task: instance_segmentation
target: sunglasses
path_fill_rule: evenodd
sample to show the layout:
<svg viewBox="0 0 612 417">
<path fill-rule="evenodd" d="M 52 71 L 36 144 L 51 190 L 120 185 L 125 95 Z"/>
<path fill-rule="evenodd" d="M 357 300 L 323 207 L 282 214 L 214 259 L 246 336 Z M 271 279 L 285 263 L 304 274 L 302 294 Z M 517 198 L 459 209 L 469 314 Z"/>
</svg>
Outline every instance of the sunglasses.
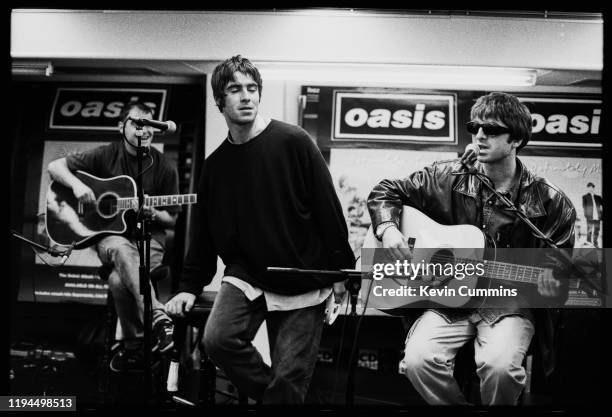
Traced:
<svg viewBox="0 0 612 417">
<path fill-rule="evenodd" d="M 491 136 L 495 136 L 500 135 L 506 133 L 511 133 L 511 129 L 497 124 L 491 123 L 486 123 L 482 124 L 472 121 L 471 121 L 466 124 L 467 130 L 470 134 L 476 135 L 482 127 L 484 135 Z"/>
</svg>

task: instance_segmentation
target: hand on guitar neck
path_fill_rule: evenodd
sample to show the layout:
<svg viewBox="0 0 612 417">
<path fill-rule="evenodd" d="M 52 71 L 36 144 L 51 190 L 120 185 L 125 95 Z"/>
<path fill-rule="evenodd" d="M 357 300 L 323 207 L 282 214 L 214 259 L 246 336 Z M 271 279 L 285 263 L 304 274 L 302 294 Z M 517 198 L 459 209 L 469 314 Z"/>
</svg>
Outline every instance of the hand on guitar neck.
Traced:
<svg viewBox="0 0 612 417">
<path fill-rule="evenodd" d="M 561 282 L 553 277 L 553 269 L 545 269 L 542 274 L 538 277 L 537 288 L 539 294 L 545 297 L 558 297 L 561 293 Z"/>
<path fill-rule="evenodd" d="M 156 220 L 156 218 L 159 214 L 159 211 L 154 208 L 155 207 L 149 206 L 143 206 L 142 211 L 143 215 L 147 218 L 153 222 L 157 221 Z"/>
</svg>

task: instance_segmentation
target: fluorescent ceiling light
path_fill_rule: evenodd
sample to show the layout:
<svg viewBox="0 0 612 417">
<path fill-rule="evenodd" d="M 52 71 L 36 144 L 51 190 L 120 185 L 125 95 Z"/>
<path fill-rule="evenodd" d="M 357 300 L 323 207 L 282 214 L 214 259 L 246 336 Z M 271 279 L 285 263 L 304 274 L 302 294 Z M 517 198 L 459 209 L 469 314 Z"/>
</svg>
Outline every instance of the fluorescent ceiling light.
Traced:
<svg viewBox="0 0 612 417">
<path fill-rule="evenodd" d="M 269 80 L 278 80 L 336 82 L 340 83 L 345 82 L 424 85 L 471 86 L 495 85 L 500 86 L 534 86 L 537 78 L 537 71 L 533 69 L 489 67 L 446 66 L 405 65 L 387 64 L 331 64 L 323 63 L 319 64 L 287 63 L 258 63 L 257 65 L 261 72 L 263 78 Z"/>
<path fill-rule="evenodd" d="M 49 61 L 13 61 L 11 64 L 11 70 L 13 75 L 28 75 L 51 76 L 53 73 L 53 64 Z"/>
</svg>

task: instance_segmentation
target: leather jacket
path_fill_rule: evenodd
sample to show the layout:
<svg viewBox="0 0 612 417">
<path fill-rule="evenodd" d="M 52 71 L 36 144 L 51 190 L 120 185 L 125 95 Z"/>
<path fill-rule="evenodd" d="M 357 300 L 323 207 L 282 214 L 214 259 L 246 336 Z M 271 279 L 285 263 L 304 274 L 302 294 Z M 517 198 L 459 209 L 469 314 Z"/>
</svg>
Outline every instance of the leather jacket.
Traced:
<svg viewBox="0 0 612 417">
<path fill-rule="evenodd" d="M 449 225 L 460 224 L 469 224 L 481 227 L 482 203 L 479 197 L 482 186 L 479 179 L 472 175 L 452 175 L 461 170 L 461 165 L 450 163 L 436 163 L 414 173 L 405 179 L 395 180 L 384 180 L 374 187 L 368 198 L 368 206 L 374 230 L 381 222 L 390 221 L 399 222 L 402 206 L 407 205 L 417 208 L 438 223 Z M 569 198 L 555 186 L 542 177 L 538 177 L 526 168 L 517 157 L 517 167 L 520 171 L 517 207 L 523 211 L 536 227 L 555 242 L 559 248 L 572 248 L 574 243 L 574 226 L 576 212 Z M 497 246 L 521 248 L 535 248 L 546 247 L 544 242 L 534 236 L 530 228 L 517 218 L 511 228 L 507 230 L 498 238 Z M 477 162 L 474 167 L 477 171 L 484 173 L 482 165 Z"/>
<path fill-rule="evenodd" d="M 421 211 L 437 222 L 444 225 L 469 224 L 482 228 L 482 207 L 481 190 L 483 186 L 477 176 L 466 174 L 457 174 L 464 171 L 459 163 L 443 162 L 433 164 L 413 173 L 408 178 L 395 180 L 385 179 L 375 186 L 369 195 L 367 203 L 374 231 L 381 222 L 392 221 L 399 225 L 403 205 L 411 206 Z M 574 225 L 576 218 L 576 210 L 567 196 L 553 184 L 529 171 L 517 157 L 517 167 L 520 171 L 517 197 L 514 202 L 517 207 L 522 210 L 533 224 L 560 248 L 572 248 L 574 244 Z M 559 310 L 539 309 L 535 312 L 536 336 L 544 367 L 544 372 L 547 376 L 552 372 L 555 360 L 554 341 Z M 540 248 L 547 247 L 545 242 L 533 235 L 532 230 L 517 217 L 513 223 L 501 228 L 494 239 L 496 247 L 523 248 Z M 547 266 L 552 266 L 556 271 L 563 271 L 563 262 L 551 256 Z M 555 272 L 555 277 L 562 280 L 562 303 L 567 299 L 567 281 Z M 484 173 L 482 165 L 477 162 L 473 167 L 479 172 Z M 558 298 L 555 305 L 559 305 Z"/>
</svg>

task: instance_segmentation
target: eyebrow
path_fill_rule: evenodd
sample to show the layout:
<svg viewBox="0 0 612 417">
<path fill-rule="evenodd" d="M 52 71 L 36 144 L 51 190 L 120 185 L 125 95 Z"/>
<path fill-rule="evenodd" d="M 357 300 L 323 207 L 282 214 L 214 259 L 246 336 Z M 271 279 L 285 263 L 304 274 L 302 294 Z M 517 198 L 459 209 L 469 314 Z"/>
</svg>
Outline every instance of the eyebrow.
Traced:
<svg viewBox="0 0 612 417">
<path fill-rule="evenodd" d="M 242 84 L 238 82 L 234 81 L 229 81 L 225 88 L 227 89 L 230 88 L 237 86 L 241 86 L 244 85 L 248 87 L 254 86 L 258 86 L 259 85 L 255 82 L 251 82 Z"/>
</svg>

